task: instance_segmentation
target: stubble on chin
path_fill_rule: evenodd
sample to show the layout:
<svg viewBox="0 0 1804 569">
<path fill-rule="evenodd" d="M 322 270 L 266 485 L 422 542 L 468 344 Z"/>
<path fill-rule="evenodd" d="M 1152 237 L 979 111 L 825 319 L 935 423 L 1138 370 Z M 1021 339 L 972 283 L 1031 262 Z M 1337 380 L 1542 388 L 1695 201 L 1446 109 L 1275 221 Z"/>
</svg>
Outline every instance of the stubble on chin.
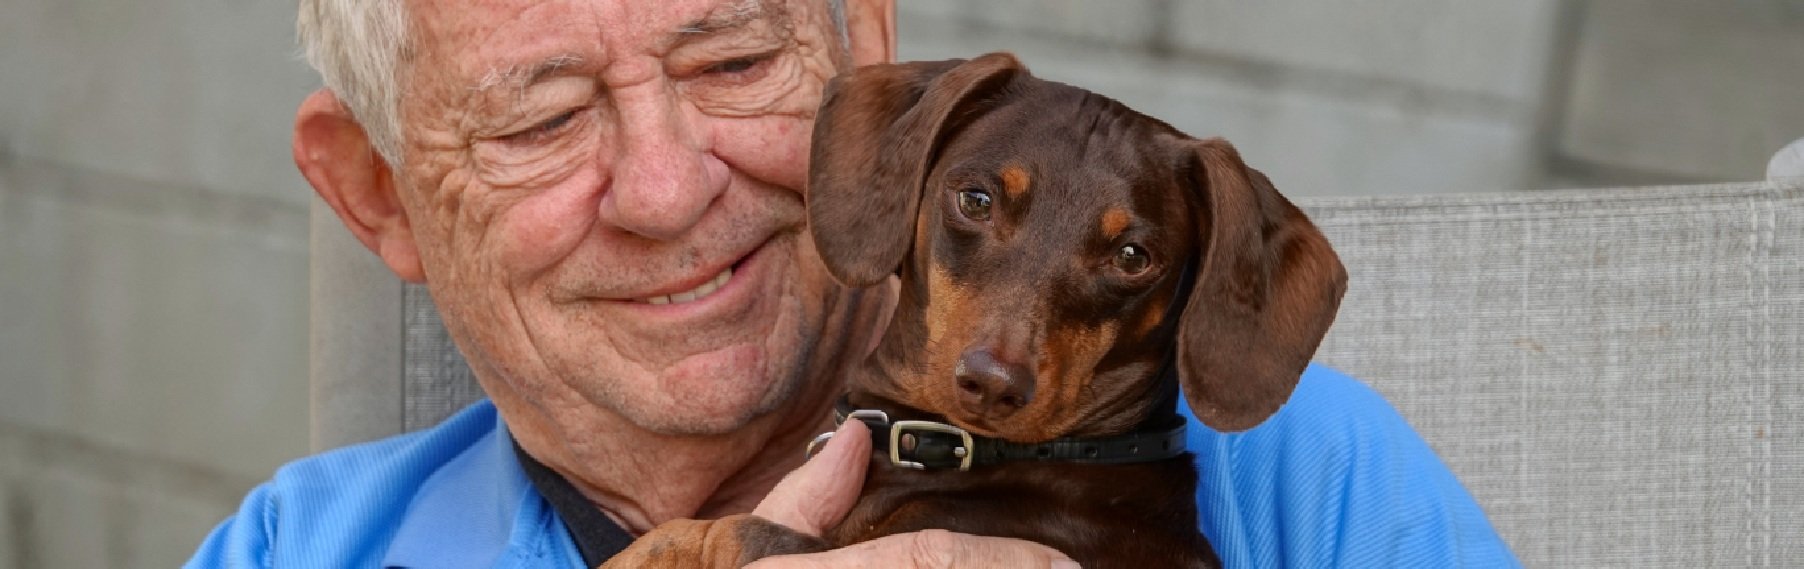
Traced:
<svg viewBox="0 0 1804 569">
<path fill-rule="evenodd" d="M 573 378 L 573 387 L 592 405 L 603 407 L 645 430 L 672 436 L 712 436 L 732 433 L 771 413 L 788 412 L 800 398 L 813 391 L 811 382 L 835 379 L 817 371 L 826 309 L 818 291 L 807 291 L 808 286 L 793 279 L 786 283 L 776 322 L 765 332 L 753 358 L 727 358 L 698 370 L 657 372 L 638 370 L 650 374 L 658 374 L 644 390 L 608 377 Z M 734 381 L 764 386 L 756 393 L 731 393 L 734 386 L 719 382 Z"/>
</svg>

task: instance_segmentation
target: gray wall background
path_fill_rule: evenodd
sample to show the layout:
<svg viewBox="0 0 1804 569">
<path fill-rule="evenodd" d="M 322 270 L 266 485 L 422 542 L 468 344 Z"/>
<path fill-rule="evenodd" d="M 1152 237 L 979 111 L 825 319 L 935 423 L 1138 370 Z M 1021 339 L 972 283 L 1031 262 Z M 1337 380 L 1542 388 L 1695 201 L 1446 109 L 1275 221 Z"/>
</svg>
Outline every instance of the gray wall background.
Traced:
<svg viewBox="0 0 1804 569">
<path fill-rule="evenodd" d="M 0 568 L 176 566 L 249 489 L 282 463 L 307 453 L 307 214 L 312 195 L 288 158 L 289 122 L 297 102 L 318 83 L 293 54 L 293 2 L 14 0 L 0 7 Z M 901 56 L 906 59 L 964 57 L 994 49 L 1015 50 L 1036 73 L 1107 93 L 1194 134 L 1227 136 L 1285 192 L 1297 195 L 1465 192 L 1760 179 L 1768 156 L 1804 131 L 1804 0 L 1263 0 L 976 1 L 901 0 Z"/>
</svg>

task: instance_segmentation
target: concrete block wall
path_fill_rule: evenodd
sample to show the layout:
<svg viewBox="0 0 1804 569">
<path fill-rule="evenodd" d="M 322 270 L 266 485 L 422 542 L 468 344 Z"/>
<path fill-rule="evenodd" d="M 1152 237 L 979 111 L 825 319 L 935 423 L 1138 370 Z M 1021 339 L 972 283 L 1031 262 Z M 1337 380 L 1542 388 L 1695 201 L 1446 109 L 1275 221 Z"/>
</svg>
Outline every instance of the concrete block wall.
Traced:
<svg viewBox="0 0 1804 569">
<path fill-rule="evenodd" d="M 293 109 L 316 81 L 292 55 L 294 4 L 287 2 L 130 2 L 21 0 L 8 3 L 0 20 L 0 567 L 177 567 L 256 482 L 267 479 L 277 465 L 307 452 L 307 188 L 293 169 L 287 142 Z"/>
<path fill-rule="evenodd" d="M 1575 48 L 1571 87 L 1563 99 L 1564 127 L 1552 143 L 1570 170 L 1631 174 L 1641 178 L 1714 182 L 1756 179 L 1771 156 L 1791 141 L 1804 138 L 1804 0 L 1745 0 L 1730 2 L 1647 0 L 1586 1 Z"/>
<path fill-rule="evenodd" d="M 1367 0 L 1352 2 L 1196 0 L 962 2 L 958 0 L 911 0 L 901 3 L 899 48 L 903 59 L 965 57 L 999 48 L 1014 51 L 1039 75 L 1099 91 L 1197 136 L 1225 136 L 1282 190 L 1297 195 L 1354 195 L 1515 190 L 1535 186 L 1543 87 L 1551 70 L 1562 6 L 1558 0 L 1493 3 L 1449 3 L 1432 0 Z"/>
<path fill-rule="evenodd" d="M 1443 2 L 1434 0 L 1268 1 L 1208 0 L 1013 0 L 1009 1 L 909 0 L 900 3 L 900 52 L 903 59 L 965 57 L 1001 48 L 1017 52 L 1037 74 L 1100 91 L 1198 136 L 1224 135 L 1286 192 L 1302 195 L 1406 194 L 1755 180 L 1771 153 L 1804 134 L 1804 73 L 1804 1 L 1530 0 L 1515 2 Z"/>
</svg>

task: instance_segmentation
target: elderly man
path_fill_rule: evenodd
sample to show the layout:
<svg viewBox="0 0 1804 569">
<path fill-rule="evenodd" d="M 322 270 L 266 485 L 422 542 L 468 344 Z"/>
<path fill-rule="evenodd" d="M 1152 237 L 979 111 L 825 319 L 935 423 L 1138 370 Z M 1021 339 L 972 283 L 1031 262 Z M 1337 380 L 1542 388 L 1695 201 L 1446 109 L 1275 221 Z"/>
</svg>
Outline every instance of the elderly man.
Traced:
<svg viewBox="0 0 1804 569">
<path fill-rule="evenodd" d="M 827 79 L 855 65 L 893 59 L 893 6 L 886 0 L 490 0 L 486 1 L 302 0 L 300 38 L 327 86 L 301 104 L 293 144 L 299 169 L 355 235 L 403 279 L 426 284 L 488 398 L 430 430 L 322 454 L 285 466 L 207 539 L 192 566 L 593 566 L 666 521 L 752 511 L 808 532 L 831 523 L 854 497 L 869 451 L 866 436 L 839 437 L 801 471 L 799 448 L 827 427 L 841 371 L 873 346 L 895 300 L 894 288 L 846 290 L 826 275 L 806 238 L 802 197 L 813 114 Z M 1371 566 L 1514 563 L 1468 495 L 1399 417 L 1374 393 L 1328 369 L 1310 368 L 1286 409 L 1252 433 L 1220 435 L 1193 424 L 1191 439 L 1203 476 L 1200 523 L 1229 565 Z M 768 566 L 945 565 L 1049 566 L 1069 562 L 1053 550 L 1022 541 L 922 531 L 823 554 L 766 559 Z"/>
</svg>

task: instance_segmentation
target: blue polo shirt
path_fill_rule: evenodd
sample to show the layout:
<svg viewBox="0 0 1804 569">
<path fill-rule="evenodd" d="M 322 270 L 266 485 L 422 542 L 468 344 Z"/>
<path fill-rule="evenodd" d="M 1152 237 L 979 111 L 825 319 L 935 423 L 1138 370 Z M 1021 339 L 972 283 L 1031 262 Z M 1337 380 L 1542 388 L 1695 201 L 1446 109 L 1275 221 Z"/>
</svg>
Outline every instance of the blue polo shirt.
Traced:
<svg viewBox="0 0 1804 569">
<path fill-rule="evenodd" d="M 1245 433 L 1219 434 L 1196 422 L 1187 409 L 1181 411 L 1191 422 L 1187 439 L 1200 470 L 1199 524 L 1228 567 L 1516 567 L 1520 566 L 1466 490 L 1392 407 L 1367 386 L 1322 365 L 1307 369 L 1290 401 L 1266 423 Z M 332 451 L 292 462 L 250 493 L 239 510 L 208 536 L 187 567 L 584 567 L 581 556 L 555 511 L 528 481 L 493 405 L 483 400 L 430 429 Z"/>
</svg>

